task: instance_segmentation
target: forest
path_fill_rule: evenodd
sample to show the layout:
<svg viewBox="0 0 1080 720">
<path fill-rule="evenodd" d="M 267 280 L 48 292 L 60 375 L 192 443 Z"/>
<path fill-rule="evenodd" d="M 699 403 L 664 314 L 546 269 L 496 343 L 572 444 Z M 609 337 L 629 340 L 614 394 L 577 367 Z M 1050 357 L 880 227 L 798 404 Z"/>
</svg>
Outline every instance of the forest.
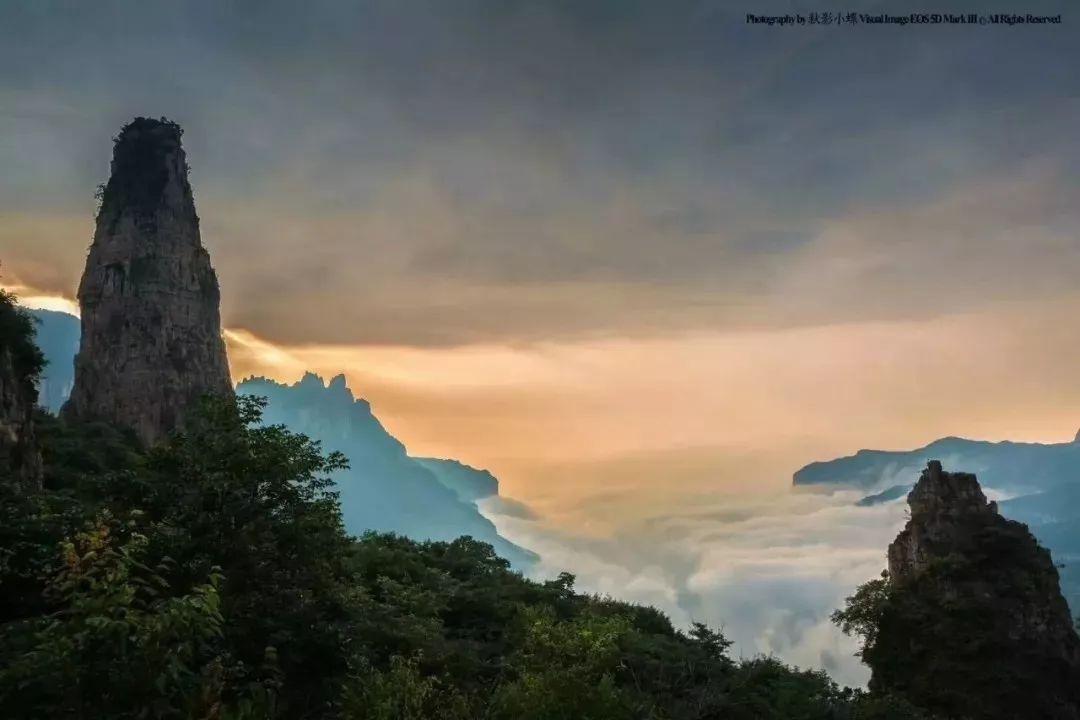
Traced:
<svg viewBox="0 0 1080 720">
<path fill-rule="evenodd" d="M 823 671 L 793 668 L 772 657 L 734 658 L 722 631 L 700 624 L 678 629 L 657 609 L 575 592 L 572 574 L 537 583 L 514 572 L 488 545 L 464 536 L 452 542 L 418 542 L 391 534 L 347 535 L 329 474 L 349 461 L 301 434 L 261 422 L 262 399 L 207 397 L 185 430 L 147 451 L 130 432 L 96 422 L 64 422 L 39 408 L 34 425 L 45 468 L 41 487 L 32 491 L 8 481 L 0 483 L 0 707 L 5 718 L 93 718 L 462 720 L 474 718 L 542 720 L 703 719 L 896 720 L 929 717 L 897 696 L 837 686 Z M 21 384 L 33 384 L 44 362 L 33 341 L 33 322 L 6 293 L 0 300 L 0 347 Z"/>
</svg>

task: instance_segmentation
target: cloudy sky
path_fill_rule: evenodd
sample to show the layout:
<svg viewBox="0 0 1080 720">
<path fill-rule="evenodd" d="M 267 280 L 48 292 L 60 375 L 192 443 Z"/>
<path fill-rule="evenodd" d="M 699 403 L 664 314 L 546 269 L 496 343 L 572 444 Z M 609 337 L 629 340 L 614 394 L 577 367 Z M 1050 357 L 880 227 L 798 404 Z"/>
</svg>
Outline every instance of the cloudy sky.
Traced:
<svg viewBox="0 0 1080 720">
<path fill-rule="evenodd" d="M 73 296 L 93 227 L 94 187 L 107 178 L 111 136 L 134 115 L 167 116 L 182 124 L 205 241 L 218 271 L 234 376 L 256 372 L 292 381 L 305 369 L 345 374 L 386 423 L 415 452 L 454 456 L 497 472 L 507 493 L 530 503 L 552 526 L 611 536 L 679 515 L 703 497 L 771 497 L 801 464 L 867 447 L 910 447 L 945 434 L 1054 441 L 1070 438 L 1080 424 L 1080 236 L 1080 16 L 1070 2 L 1033 2 L 995 10 L 1064 14 L 1062 25 L 997 27 L 747 26 L 744 13 L 838 10 L 815 3 L 610 0 L 188 0 L 184 2 L 9 0 L 0 4 L 0 251 L 3 283 L 40 303 Z M 904 3 L 854 0 L 843 11 L 907 12 Z M 952 2 L 931 11 L 988 11 L 984 3 Z"/>
</svg>

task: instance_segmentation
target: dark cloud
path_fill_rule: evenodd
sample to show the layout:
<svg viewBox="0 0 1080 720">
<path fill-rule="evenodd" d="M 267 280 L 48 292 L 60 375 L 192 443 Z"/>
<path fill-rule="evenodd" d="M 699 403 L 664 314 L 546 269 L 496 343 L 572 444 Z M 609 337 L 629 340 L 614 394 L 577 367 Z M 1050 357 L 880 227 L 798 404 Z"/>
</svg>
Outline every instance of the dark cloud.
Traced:
<svg viewBox="0 0 1080 720">
<path fill-rule="evenodd" d="M 3 234 L 5 266 L 26 284 L 71 293 L 90 231 L 93 189 L 107 171 L 108 138 L 133 114 L 169 115 L 183 123 L 207 243 L 221 272 L 227 321 L 278 341 L 452 344 L 482 340 L 514 342 L 582 335 L 680 332 L 689 328 L 816 322 L 844 316 L 846 303 L 791 297 L 783 286 L 792 273 L 810 273 L 824 232 L 873 210 L 917 214 L 928 205 L 1045 163 L 1047 183 L 1068 200 L 1077 200 L 1075 127 L 1080 119 L 1080 40 L 1067 2 L 1035 2 L 1026 12 L 1063 12 L 1066 24 L 1052 27 L 869 27 L 769 28 L 745 26 L 742 14 L 719 2 L 424 0 L 164 3 L 105 0 L 93 4 L 70 2 L 9 3 L 0 13 L 0 225 L 19 223 L 20 235 Z M 887 283 L 873 317 L 912 312 L 910 299 Z M 69 247 L 59 249 L 54 218 L 86 218 Z M 955 280 L 967 303 L 983 300 L 983 277 Z M 902 245 L 890 248 L 902 266 L 927 259 Z M 855 296 L 880 279 L 872 272 L 849 280 Z M 974 206 L 989 229 L 1000 225 L 995 206 Z M 879 251 L 868 236 L 853 262 Z M 975 256 L 982 250 L 974 237 L 957 250 Z M 809 10 L 798 3 L 776 3 L 774 11 Z M 1061 252 L 1030 270 L 1061 265 Z M 862 2 L 851 10 L 882 10 L 882 3 Z M 1076 218 L 1059 213 L 1058 226 Z"/>
</svg>

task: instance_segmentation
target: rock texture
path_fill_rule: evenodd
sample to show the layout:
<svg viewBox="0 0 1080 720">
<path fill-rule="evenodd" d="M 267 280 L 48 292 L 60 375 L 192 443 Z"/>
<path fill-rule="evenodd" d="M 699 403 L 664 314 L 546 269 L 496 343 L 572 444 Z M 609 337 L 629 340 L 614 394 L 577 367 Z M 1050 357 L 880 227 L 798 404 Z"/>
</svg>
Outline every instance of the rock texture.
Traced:
<svg viewBox="0 0 1080 720">
<path fill-rule="evenodd" d="M 1069 609 L 1060 591 L 1058 574 L 1049 552 L 1038 544 L 1025 525 L 1000 516 L 995 502 L 987 501 L 974 474 L 945 472 L 939 461 L 930 461 L 908 497 L 911 518 L 888 549 L 889 605 L 882 617 L 874 658 L 867 658 L 874 672 L 870 687 L 904 694 L 916 704 L 950 717 L 960 715 L 973 718 L 1045 718 L 1049 720 L 1077 720 L 1080 716 L 1080 644 Z"/>
<path fill-rule="evenodd" d="M 32 320 L 18 309 L 10 296 L 0 293 L 0 482 L 18 492 L 31 492 L 40 488 L 42 480 L 42 460 L 34 429 L 33 416 L 37 392 L 35 382 L 42 363 L 41 355 L 34 344 Z"/>
<path fill-rule="evenodd" d="M 977 473 L 980 485 L 1010 497 L 1000 502 L 1000 512 L 1007 518 L 1026 523 L 1031 531 L 1064 567 L 1060 568 L 1062 589 L 1075 614 L 1080 614 L 1080 501 L 1080 442 L 1046 444 L 1011 442 L 989 442 L 949 437 L 937 440 L 923 447 L 905 451 L 861 450 L 853 455 L 829 461 L 812 463 L 795 473 L 794 484 L 799 487 L 839 487 L 862 490 L 867 494 L 856 504 L 870 506 L 901 499 L 911 490 L 921 471 L 932 458 L 943 461 L 946 467 L 958 467 Z"/>
<path fill-rule="evenodd" d="M 77 296 L 81 307 L 81 335 L 73 388 L 61 415 L 70 418 L 106 420 L 132 428 L 146 445 L 154 444 L 182 426 L 185 416 L 202 395 L 232 393 L 225 348 L 221 337 L 218 281 L 202 243 L 178 124 L 139 117 L 123 128 L 115 143 L 110 179 L 104 189 L 93 241 Z"/>
<path fill-rule="evenodd" d="M 891 578 L 901 581 L 925 568 L 931 560 L 966 550 L 975 537 L 974 530 L 979 526 L 1010 522 L 999 517 L 996 502 L 988 502 L 974 474 L 944 472 L 940 461 L 930 461 L 927 468 L 907 498 L 910 509 L 910 520 L 888 549 L 888 567 Z"/>
</svg>

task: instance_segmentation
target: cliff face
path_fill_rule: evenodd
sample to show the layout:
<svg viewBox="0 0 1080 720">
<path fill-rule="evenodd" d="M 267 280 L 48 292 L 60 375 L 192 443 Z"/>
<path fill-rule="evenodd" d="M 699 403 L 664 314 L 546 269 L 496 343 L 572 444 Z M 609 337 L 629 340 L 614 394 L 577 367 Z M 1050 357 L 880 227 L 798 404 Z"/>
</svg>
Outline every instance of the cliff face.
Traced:
<svg viewBox="0 0 1080 720">
<path fill-rule="evenodd" d="M 1009 522 L 998 516 L 996 503 L 987 501 L 974 474 L 944 472 L 939 461 L 931 461 L 907 499 L 910 509 L 910 520 L 888 549 L 888 567 L 891 578 L 901 581 L 925 568 L 933 559 L 945 557 L 953 553 L 969 551 L 979 528 Z"/>
<path fill-rule="evenodd" d="M 72 392 L 62 412 L 65 417 L 106 420 L 132 428 L 144 443 L 152 445 L 183 425 L 184 416 L 202 395 L 232 393 L 225 348 L 221 337 L 218 281 L 201 240 L 179 127 L 171 122 L 137 118 L 122 130 L 115 144 L 109 183 L 105 186 L 93 241 L 78 292 L 81 309 L 81 337 Z"/>
<path fill-rule="evenodd" d="M 1000 517 L 996 503 L 987 501 L 974 474 L 944 472 L 939 462 L 931 461 L 908 497 L 910 520 L 887 550 L 890 584 L 888 607 L 882 618 L 874 657 L 866 658 L 874 673 L 870 686 L 906 695 L 917 704 L 940 713 L 980 718 L 1042 718 L 1065 720 L 1080 719 L 1080 645 L 1069 609 L 1060 591 L 1058 574 L 1049 552 L 1038 544 L 1025 525 Z"/>
</svg>

